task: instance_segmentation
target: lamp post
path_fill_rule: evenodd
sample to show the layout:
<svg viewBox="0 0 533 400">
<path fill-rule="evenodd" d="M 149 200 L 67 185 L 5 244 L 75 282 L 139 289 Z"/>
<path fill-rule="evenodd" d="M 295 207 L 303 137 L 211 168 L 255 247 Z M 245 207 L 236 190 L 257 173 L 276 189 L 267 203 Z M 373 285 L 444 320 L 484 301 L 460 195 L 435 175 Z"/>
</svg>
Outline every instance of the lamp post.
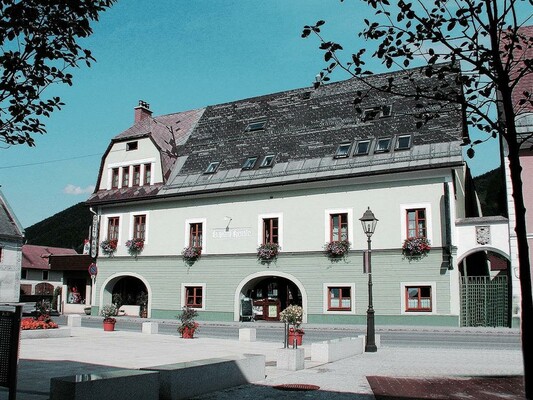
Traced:
<svg viewBox="0 0 533 400">
<path fill-rule="evenodd" d="M 377 352 L 377 347 L 375 343 L 375 332 L 374 313 L 372 295 L 372 281 L 371 258 L 371 237 L 375 230 L 378 220 L 371 211 L 369 207 L 368 208 L 360 219 L 364 233 L 367 235 L 368 251 L 366 259 L 368 278 L 368 294 L 369 298 L 368 302 L 367 319 L 367 332 L 365 348 L 365 352 Z"/>
</svg>

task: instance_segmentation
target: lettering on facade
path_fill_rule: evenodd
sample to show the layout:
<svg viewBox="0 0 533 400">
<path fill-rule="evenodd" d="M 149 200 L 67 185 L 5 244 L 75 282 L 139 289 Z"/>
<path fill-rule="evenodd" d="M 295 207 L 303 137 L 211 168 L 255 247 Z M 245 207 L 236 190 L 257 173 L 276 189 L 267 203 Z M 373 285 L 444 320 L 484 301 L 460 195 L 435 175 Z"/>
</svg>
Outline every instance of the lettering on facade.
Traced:
<svg viewBox="0 0 533 400">
<path fill-rule="evenodd" d="M 490 244 L 491 239 L 490 226 L 476 226 L 476 240 L 478 244 L 483 245 Z"/>
<path fill-rule="evenodd" d="M 213 230 L 212 237 L 215 239 L 238 239 L 252 236 L 252 228 L 218 228 Z"/>
</svg>

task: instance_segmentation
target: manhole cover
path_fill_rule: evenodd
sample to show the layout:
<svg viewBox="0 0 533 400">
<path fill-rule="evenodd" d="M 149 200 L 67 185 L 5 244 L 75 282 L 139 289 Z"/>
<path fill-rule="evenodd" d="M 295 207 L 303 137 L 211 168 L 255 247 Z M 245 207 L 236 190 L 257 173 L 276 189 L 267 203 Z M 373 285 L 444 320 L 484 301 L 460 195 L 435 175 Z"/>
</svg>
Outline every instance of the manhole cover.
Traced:
<svg viewBox="0 0 533 400">
<path fill-rule="evenodd" d="M 274 386 L 274 388 L 279 390 L 294 391 L 311 391 L 320 389 L 320 387 L 315 385 L 305 384 L 281 384 L 283 385 L 278 385 Z"/>
</svg>

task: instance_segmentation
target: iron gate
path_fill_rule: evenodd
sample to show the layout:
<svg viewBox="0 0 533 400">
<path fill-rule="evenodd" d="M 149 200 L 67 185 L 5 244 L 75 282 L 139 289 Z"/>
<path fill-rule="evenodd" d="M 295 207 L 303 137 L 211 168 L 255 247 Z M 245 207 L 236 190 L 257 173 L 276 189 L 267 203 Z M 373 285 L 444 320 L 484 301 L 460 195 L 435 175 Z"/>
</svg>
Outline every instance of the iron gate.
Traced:
<svg viewBox="0 0 533 400">
<path fill-rule="evenodd" d="M 488 276 L 476 276 L 472 277 L 461 277 L 461 326 L 466 327 L 486 326 L 487 327 L 509 327 L 509 303 L 508 280 L 506 276 L 499 276 L 492 279 Z"/>
</svg>

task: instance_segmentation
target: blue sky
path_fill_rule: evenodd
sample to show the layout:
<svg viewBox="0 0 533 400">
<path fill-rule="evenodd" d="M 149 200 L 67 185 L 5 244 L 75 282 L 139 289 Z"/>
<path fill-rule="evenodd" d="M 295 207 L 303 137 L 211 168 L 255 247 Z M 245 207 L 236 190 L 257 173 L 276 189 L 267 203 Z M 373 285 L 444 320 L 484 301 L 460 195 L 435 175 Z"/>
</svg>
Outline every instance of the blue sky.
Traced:
<svg viewBox="0 0 533 400">
<path fill-rule="evenodd" d="M 325 65 L 316 38 L 301 39 L 302 26 L 326 19 L 324 30 L 326 38 L 342 43 L 346 50 L 363 47 L 364 43 L 357 36 L 363 18 L 371 16 L 369 9 L 359 2 L 331 0 L 278 0 L 262 1 L 240 0 L 197 0 L 193 1 L 163 0 L 152 2 L 137 0 L 124 0 L 117 3 L 94 24 L 94 34 L 81 44 L 92 50 L 97 62 L 90 68 L 83 66 L 70 72 L 74 75 L 74 86 L 53 86 L 46 94 L 60 96 L 66 105 L 45 121 L 48 133 L 36 138 L 37 147 L 15 146 L 0 150 L 0 186 L 22 225 L 27 227 L 86 199 L 96 183 L 101 157 L 112 138 L 133 124 L 133 109 L 141 98 L 149 103 L 155 115 L 166 114 L 296 88 L 310 86 L 315 76 Z M 476 148 L 476 158 L 469 162 L 475 176 L 499 166 L 496 140 Z M 333 77 L 337 80 L 349 78 L 338 71 Z M 375 72 L 383 72 L 384 68 L 376 64 Z"/>
</svg>

